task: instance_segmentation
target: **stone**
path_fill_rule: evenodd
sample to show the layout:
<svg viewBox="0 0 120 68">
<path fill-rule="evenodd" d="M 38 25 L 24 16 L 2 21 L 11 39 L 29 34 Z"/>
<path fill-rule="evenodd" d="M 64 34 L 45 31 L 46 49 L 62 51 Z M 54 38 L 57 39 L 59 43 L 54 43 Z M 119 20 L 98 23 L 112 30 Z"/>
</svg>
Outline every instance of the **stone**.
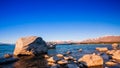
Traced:
<svg viewBox="0 0 120 68">
<path fill-rule="evenodd" d="M 116 50 L 108 50 L 106 53 L 106 54 L 111 55 L 114 53 L 115 53 Z"/>
<path fill-rule="evenodd" d="M 64 57 L 65 60 L 76 60 L 76 58 L 71 57 L 73 56 L 67 56 L 69 57 Z"/>
<path fill-rule="evenodd" d="M 120 54 L 114 54 L 112 57 L 112 59 L 116 60 L 120 62 Z"/>
<path fill-rule="evenodd" d="M 49 62 L 53 62 L 51 63 L 57 62 L 52 58 L 54 57 L 51 57 L 46 60 Z"/>
<path fill-rule="evenodd" d="M 77 50 L 80 52 L 82 52 L 82 49 Z"/>
<path fill-rule="evenodd" d="M 58 64 L 63 65 L 68 63 L 69 62 L 65 60 L 61 60 L 57 62 Z"/>
<path fill-rule="evenodd" d="M 109 48 L 105 47 L 100 48 L 102 47 L 97 47 L 96 50 L 101 52 L 105 52 L 109 50 L 107 49 Z"/>
<path fill-rule="evenodd" d="M 117 65 L 117 63 L 110 61 L 109 61 L 105 63 L 107 66 L 113 66 Z"/>
<path fill-rule="evenodd" d="M 110 50 L 106 52 L 107 54 L 112 56 L 112 59 L 119 61 L 120 61 L 120 50 Z"/>
<path fill-rule="evenodd" d="M 13 56 L 10 54 L 6 54 L 5 53 L 4 58 L 11 58 Z"/>
<path fill-rule="evenodd" d="M 48 55 L 44 55 L 45 60 L 46 59 L 50 57 Z"/>
<path fill-rule="evenodd" d="M 61 54 L 57 54 L 56 56 L 60 58 L 61 58 L 65 57 Z"/>
<path fill-rule="evenodd" d="M 116 50 L 119 46 L 117 43 L 113 43 L 112 46 L 112 48 Z"/>
<path fill-rule="evenodd" d="M 88 67 L 95 66 L 103 65 L 103 58 L 102 57 L 98 55 L 87 54 L 83 56 L 83 57 L 78 59 L 78 62 L 85 62 Z"/>
<path fill-rule="evenodd" d="M 34 55 L 34 56 L 42 54 L 47 52 L 48 49 L 47 48 L 46 42 L 40 37 L 35 36 L 31 36 L 29 37 L 24 37 L 17 40 L 14 52 L 14 55 L 18 55 L 16 56 L 23 55 Z"/>
<path fill-rule="evenodd" d="M 71 54 L 73 52 L 67 51 L 66 54 Z"/>
</svg>

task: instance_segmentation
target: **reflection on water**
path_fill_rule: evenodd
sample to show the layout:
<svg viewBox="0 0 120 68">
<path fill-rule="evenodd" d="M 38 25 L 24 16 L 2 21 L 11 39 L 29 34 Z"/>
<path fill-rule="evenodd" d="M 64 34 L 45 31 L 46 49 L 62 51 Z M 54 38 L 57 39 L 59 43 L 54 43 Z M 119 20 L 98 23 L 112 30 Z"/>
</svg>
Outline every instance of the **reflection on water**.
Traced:
<svg viewBox="0 0 120 68">
<path fill-rule="evenodd" d="M 20 57 L 20 60 L 14 63 L 13 67 L 16 68 L 46 68 L 47 67 L 46 63 L 47 64 L 46 60 L 44 58 L 38 57 L 30 57 L 26 56 L 28 57 Z"/>
</svg>

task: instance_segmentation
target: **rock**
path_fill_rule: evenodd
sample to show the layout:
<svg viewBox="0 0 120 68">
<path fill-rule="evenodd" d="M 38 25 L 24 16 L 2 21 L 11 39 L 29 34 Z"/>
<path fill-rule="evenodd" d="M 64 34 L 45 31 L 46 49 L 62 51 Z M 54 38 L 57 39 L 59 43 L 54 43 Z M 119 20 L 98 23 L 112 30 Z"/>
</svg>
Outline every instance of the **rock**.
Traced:
<svg viewBox="0 0 120 68">
<path fill-rule="evenodd" d="M 101 52 L 105 52 L 109 50 L 107 49 L 109 48 L 105 47 L 100 48 L 102 47 L 97 47 L 96 50 Z"/>
<path fill-rule="evenodd" d="M 16 62 L 18 59 L 13 57 L 9 58 L 0 58 L 0 64 L 4 64 Z"/>
<path fill-rule="evenodd" d="M 108 50 L 106 53 L 106 54 L 111 55 L 117 50 Z"/>
<path fill-rule="evenodd" d="M 69 57 L 64 57 L 65 60 L 77 60 L 71 56 L 67 56 Z"/>
<path fill-rule="evenodd" d="M 61 54 L 57 54 L 56 56 L 60 58 L 61 58 L 65 57 Z"/>
<path fill-rule="evenodd" d="M 80 52 L 82 52 L 82 49 L 77 50 Z"/>
<path fill-rule="evenodd" d="M 73 52 L 67 51 L 66 54 L 71 54 Z"/>
<path fill-rule="evenodd" d="M 57 62 L 52 58 L 54 57 L 51 57 L 46 60 L 49 62 L 53 62 L 51 63 Z"/>
<path fill-rule="evenodd" d="M 105 63 L 107 66 L 113 66 L 117 65 L 117 63 L 110 61 L 109 61 Z"/>
<path fill-rule="evenodd" d="M 76 59 L 74 62 L 75 63 L 77 63 Z"/>
<path fill-rule="evenodd" d="M 50 57 L 48 55 L 44 55 L 44 58 L 47 59 Z"/>
<path fill-rule="evenodd" d="M 5 53 L 4 58 L 11 58 L 13 56 L 10 54 L 6 54 Z"/>
<path fill-rule="evenodd" d="M 113 55 L 112 58 L 112 59 L 116 60 L 120 62 L 120 54 L 115 54 L 117 55 Z"/>
<path fill-rule="evenodd" d="M 24 37 L 17 40 L 14 52 L 14 55 L 18 55 L 16 56 L 23 55 L 39 55 L 47 52 L 47 46 L 45 42 L 41 37 L 31 36 L 29 37 Z"/>
<path fill-rule="evenodd" d="M 117 48 L 118 50 L 119 46 L 117 43 L 113 43 L 112 46 L 112 48 L 116 50 Z"/>
<path fill-rule="evenodd" d="M 69 60 L 69 57 L 64 57 L 65 60 Z"/>
<path fill-rule="evenodd" d="M 68 63 L 69 62 L 65 60 L 61 60 L 57 62 L 58 64 L 63 65 Z"/>
<path fill-rule="evenodd" d="M 110 50 L 106 52 L 107 54 L 112 56 L 112 59 L 119 61 L 120 61 L 120 50 Z"/>
<path fill-rule="evenodd" d="M 80 62 L 85 62 L 88 67 L 95 66 L 103 65 L 103 58 L 101 56 L 89 54 L 87 54 L 85 55 L 77 61 Z"/>
</svg>

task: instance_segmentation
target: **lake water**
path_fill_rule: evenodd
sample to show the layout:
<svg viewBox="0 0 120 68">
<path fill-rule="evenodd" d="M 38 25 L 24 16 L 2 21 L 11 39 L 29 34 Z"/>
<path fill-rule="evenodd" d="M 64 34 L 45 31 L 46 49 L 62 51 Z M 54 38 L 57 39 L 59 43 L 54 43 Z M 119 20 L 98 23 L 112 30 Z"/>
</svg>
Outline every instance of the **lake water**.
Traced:
<svg viewBox="0 0 120 68">
<path fill-rule="evenodd" d="M 77 59 L 77 60 L 85 54 L 89 54 L 96 53 L 98 52 L 94 49 L 97 47 L 107 47 L 110 51 L 112 48 L 113 47 L 109 44 L 103 44 L 105 45 L 101 44 L 88 44 L 90 45 L 86 44 L 82 44 L 78 45 L 58 45 L 57 44 L 56 49 L 49 49 L 48 52 L 49 55 L 54 55 L 60 53 L 65 55 L 67 51 L 73 52 L 72 53 L 68 55 L 70 55 Z M 46 60 L 42 60 L 38 58 L 34 58 L 29 60 L 27 57 L 27 59 L 25 58 L 20 58 L 22 59 L 12 64 L 4 65 L 3 65 L 0 67 L 7 68 L 26 68 L 30 66 L 31 65 L 35 66 L 35 68 L 41 68 L 42 65 L 42 68 L 45 68 L 46 64 L 47 63 L 42 63 Z M 5 53 L 6 54 L 13 54 L 13 53 L 15 46 L 16 45 L 0 45 L 0 57 L 3 57 Z M 107 58 L 109 57 L 103 54 L 102 56 L 104 59 L 104 61 L 108 61 L 109 59 Z M 119 64 L 115 66 L 111 66 L 107 68 L 120 68 L 120 65 Z M 82 49 L 82 52 L 77 51 L 80 49 Z M 105 67 L 99 67 L 102 68 L 106 67 L 104 64 L 103 66 Z"/>
<path fill-rule="evenodd" d="M 75 54 L 73 55 L 77 57 L 78 53 L 79 48 L 80 49 L 84 50 L 79 54 L 83 55 L 81 54 L 89 53 L 93 53 L 94 52 L 96 47 L 108 47 L 108 49 L 111 49 L 112 48 L 110 44 L 104 44 L 106 45 L 100 44 L 88 44 L 90 45 L 86 44 L 83 44 L 79 45 L 58 45 L 57 44 L 56 49 L 50 49 L 48 52 L 48 54 L 53 54 L 62 53 L 63 54 L 67 52 L 68 51 L 72 52 L 72 54 Z M 0 57 L 3 57 L 5 53 L 6 54 L 13 54 L 13 53 L 15 46 L 16 45 L 0 45 Z"/>
</svg>

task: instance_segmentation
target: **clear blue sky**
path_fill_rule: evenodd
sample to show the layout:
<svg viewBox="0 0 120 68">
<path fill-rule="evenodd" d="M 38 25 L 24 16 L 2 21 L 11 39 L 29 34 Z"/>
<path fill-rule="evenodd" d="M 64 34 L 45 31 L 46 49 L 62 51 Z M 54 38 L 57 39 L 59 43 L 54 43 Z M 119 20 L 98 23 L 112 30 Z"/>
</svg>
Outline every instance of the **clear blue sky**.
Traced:
<svg viewBox="0 0 120 68">
<path fill-rule="evenodd" d="M 106 35 L 120 35 L 120 0 L 0 0 L 0 42 L 14 43 L 17 39 L 21 37 L 34 35 L 35 36 L 39 36 L 43 37 L 43 39 L 47 41 L 54 40 L 81 40 L 89 38 L 93 38 Z"/>
</svg>

